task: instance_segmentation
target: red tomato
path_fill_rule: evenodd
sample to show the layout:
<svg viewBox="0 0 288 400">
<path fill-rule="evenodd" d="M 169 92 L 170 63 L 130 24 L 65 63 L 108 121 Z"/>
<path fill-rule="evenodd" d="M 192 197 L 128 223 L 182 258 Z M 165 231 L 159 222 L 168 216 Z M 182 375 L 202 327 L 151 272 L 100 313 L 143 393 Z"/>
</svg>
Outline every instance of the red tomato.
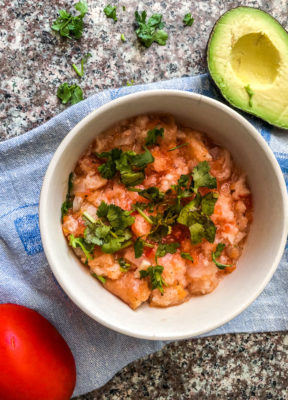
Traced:
<svg viewBox="0 0 288 400">
<path fill-rule="evenodd" d="M 20 305 L 10 304 L 0 304 L 0 400 L 69 400 L 75 387 L 76 377 L 76 370 L 74 358 L 67 344 L 63 338 L 51 324 L 51 323 L 35 311 Z"/>
</svg>

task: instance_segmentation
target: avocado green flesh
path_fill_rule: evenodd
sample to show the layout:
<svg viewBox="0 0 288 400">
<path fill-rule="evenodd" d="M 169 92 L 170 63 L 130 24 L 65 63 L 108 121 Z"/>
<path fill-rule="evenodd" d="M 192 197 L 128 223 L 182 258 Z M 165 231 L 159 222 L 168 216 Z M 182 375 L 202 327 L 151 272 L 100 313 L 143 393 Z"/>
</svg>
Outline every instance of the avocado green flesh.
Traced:
<svg viewBox="0 0 288 400">
<path fill-rule="evenodd" d="M 238 7 L 227 12 L 219 19 L 214 28 L 208 46 L 208 67 L 212 78 L 226 99 L 234 106 L 259 117 L 273 125 L 288 129 L 288 34 L 278 22 L 268 14 L 260 10 L 247 7 Z"/>
</svg>

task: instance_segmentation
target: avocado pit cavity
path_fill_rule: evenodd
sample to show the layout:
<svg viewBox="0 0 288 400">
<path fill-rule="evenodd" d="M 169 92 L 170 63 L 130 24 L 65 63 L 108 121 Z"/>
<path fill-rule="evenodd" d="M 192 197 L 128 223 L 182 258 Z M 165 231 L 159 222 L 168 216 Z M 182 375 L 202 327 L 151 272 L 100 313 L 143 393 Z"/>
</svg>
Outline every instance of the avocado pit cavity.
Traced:
<svg viewBox="0 0 288 400">
<path fill-rule="evenodd" d="M 260 32 L 243 35 L 232 48 L 230 61 L 234 72 L 237 76 L 244 84 L 257 85 L 267 85 L 272 84 L 277 76 L 280 62 L 280 54 L 266 34 Z"/>
</svg>

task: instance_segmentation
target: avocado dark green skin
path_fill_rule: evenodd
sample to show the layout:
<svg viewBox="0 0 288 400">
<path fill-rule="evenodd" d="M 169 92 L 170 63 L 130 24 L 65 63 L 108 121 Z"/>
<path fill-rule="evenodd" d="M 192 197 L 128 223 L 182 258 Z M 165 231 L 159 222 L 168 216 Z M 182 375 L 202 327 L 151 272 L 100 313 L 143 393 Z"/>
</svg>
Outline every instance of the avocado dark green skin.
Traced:
<svg viewBox="0 0 288 400">
<path fill-rule="evenodd" d="M 279 21 L 270 14 L 260 8 L 245 6 L 240 6 L 238 7 L 233 7 L 229 9 L 218 18 L 214 24 L 209 36 L 205 50 L 205 56 L 207 64 L 207 68 L 209 73 L 209 78 L 210 82 L 212 82 L 217 91 L 221 96 L 225 103 L 227 105 L 232 108 L 236 111 L 240 110 L 244 113 L 251 115 L 256 119 L 260 119 L 265 122 L 268 126 L 273 127 L 277 126 L 275 127 L 280 128 L 276 125 L 273 125 L 267 121 L 256 115 L 252 112 L 245 111 L 241 109 L 241 108 L 231 104 L 225 97 L 217 84 L 214 80 L 209 69 L 208 56 L 208 52 L 210 43 L 216 27 L 218 23 L 222 16 L 228 12 L 238 8 L 255 9 L 257 9 L 267 14 L 277 22 L 286 32 L 288 35 L 288 31 L 284 28 L 284 26 L 279 23 Z M 288 129 L 288 128 L 285 128 L 281 127 L 281 129 Z"/>
</svg>

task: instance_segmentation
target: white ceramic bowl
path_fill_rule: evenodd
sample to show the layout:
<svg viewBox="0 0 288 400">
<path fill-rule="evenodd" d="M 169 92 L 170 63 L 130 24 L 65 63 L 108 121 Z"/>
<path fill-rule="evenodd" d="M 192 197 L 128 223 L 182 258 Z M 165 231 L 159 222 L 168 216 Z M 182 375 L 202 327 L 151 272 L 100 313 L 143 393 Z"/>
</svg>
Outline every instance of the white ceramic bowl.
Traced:
<svg viewBox="0 0 288 400">
<path fill-rule="evenodd" d="M 243 311 L 261 292 L 272 276 L 280 260 L 286 242 L 288 221 L 286 188 L 282 173 L 273 154 L 259 133 L 239 114 L 221 103 L 201 95 L 169 90 L 156 90 L 129 95 L 115 100 L 91 113 L 72 129 L 59 146 L 47 170 L 42 189 L 40 203 L 40 229 L 45 252 L 49 263 L 56 278 L 71 300 L 93 319 L 110 328 L 127 335 L 154 340 L 182 339 L 205 333 L 229 321 Z M 164 112 L 174 114 L 182 123 L 207 133 L 215 142 L 226 147 L 232 154 L 235 161 L 247 173 L 254 200 L 254 218 L 246 245 L 236 270 L 231 274 L 226 276 L 214 292 L 205 296 L 194 297 L 182 305 L 165 309 L 152 308 L 147 305 L 141 306 L 137 311 L 133 311 L 119 299 L 104 289 L 89 273 L 88 268 L 81 264 L 68 246 L 61 229 L 60 216 L 60 208 L 66 193 L 68 175 L 74 168 L 76 162 L 97 134 L 122 119 L 150 112 Z"/>
</svg>

